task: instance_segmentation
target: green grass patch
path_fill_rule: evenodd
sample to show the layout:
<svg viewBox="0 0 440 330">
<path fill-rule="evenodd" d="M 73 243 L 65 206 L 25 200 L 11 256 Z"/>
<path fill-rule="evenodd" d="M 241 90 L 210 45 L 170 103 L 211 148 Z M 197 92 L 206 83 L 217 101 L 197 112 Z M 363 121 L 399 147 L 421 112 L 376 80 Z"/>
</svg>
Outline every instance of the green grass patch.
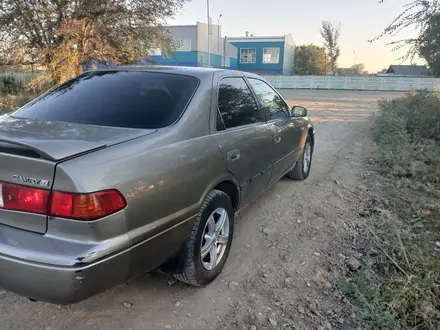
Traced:
<svg viewBox="0 0 440 330">
<path fill-rule="evenodd" d="M 29 88 L 29 83 L 38 76 L 38 73 L 0 73 L 0 115 L 11 112 L 26 104 L 50 88 L 52 84 L 46 84 L 36 88 Z"/>
<path fill-rule="evenodd" d="M 380 110 L 373 123 L 373 136 L 377 146 L 375 169 L 382 175 L 384 182 L 381 189 L 380 198 L 376 202 L 376 213 L 368 220 L 366 225 L 369 238 L 367 250 L 377 252 L 366 254 L 372 266 L 364 271 L 362 275 L 348 284 L 348 291 L 356 300 L 365 321 L 371 329 L 440 329 L 440 242 L 440 212 L 440 94 L 424 91 L 407 93 L 405 96 L 391 101 L 383 100 L 379 102 Z"/>
</svg>

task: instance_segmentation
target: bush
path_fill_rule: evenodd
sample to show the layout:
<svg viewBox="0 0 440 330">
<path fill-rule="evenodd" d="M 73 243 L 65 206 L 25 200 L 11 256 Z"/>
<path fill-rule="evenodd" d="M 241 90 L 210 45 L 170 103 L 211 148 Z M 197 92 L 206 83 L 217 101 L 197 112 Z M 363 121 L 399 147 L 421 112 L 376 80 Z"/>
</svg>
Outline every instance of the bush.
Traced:
<svg viewBox="0 0 440 330">
<path fill-rule="evenodd" d="M 409 134 L 414 138 L 418 137 L 440 139 L 440 94 L 427 91 L 408 92 L 404 97 L 389 101 L 383 100 L 378 103 L 381 110 L 379 115 L 376 120 L 373 131 L 376 141 L 380 141 L 384 136 L 384 132 L 390 129 L 393 134 L 404 135 Z"/>
<path fill-rule="evenodd" d="M 379 148 L 376 159 L 380 173 L 388 176 L 413 178 L 423 182 L 439 183 L 440 173 L 440 148 L 439 144 L 440 138 L 440 94 L 424 91 L 408 93 L 402 98 L 389 101 L 383 100 L 379 102 L 380 111 L 373 125 L 373 136 Z"/>
<path fill-rule="evenodd" d="M 372 214 L 368 221 L 369 244 L 363 251 L 371 251 L 372 258 L 367 263 L 373 265 L 357 279 L 349 284 L 349 291 L 357 301 L 364 319 L 372 329 L 440 329 L 440 262 L 439 258 L 440 206 L 440 94 L 423 91 L 407 93 L 404 97 L 389 101 L 383 100 L 379 102 L 379 112 L 374 121 L 372 130 L 374 139 L 377 143 L 376 168 L 383 176 L 382 196 L 375 200 L 376 207 L 381 212 Z"/>
<path fill-rule="evenodd" d="M 38 96 L 35 94 L 26 93 L 22 93 L 18 95 L 9 95 L 1 97 L 0 95 L 0 115 L 11 112 L 26 104 Z"/>
<path fill-rule="evenodd" d="M 24 86 L 23 81 L 11 75 L 7 75 L 3 76 L 0 76 L 0 93 L 4 95 L 16 95 L 23 91 L 24 90 Z"/>
<path fill-rule="evenodd" d="M 16 100 L 15 98 L 11 96 L 7 96 L 3 97 L 0 96 L 0 115 L 10 112 L 16 109 L 17 107 Z"/>
</svg>

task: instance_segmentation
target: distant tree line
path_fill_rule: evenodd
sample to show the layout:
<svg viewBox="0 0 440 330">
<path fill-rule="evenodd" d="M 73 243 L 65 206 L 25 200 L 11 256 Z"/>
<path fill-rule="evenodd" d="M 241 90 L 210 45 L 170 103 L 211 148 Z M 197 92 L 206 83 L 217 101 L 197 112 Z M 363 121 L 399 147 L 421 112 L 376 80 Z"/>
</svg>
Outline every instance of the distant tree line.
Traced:
<svg viewBox="0 0 440 330">
<path fill-rule="evenodd" d="M 374 42 L 385 36 L 390 36 L 394 37 L 398 36 L 401 31 L 408 28 L 419 31 L 419 35 L 414 38 L 407 38 L 395 40 L 389 43 L 393 51 L 407 48 L 406 54 L 397 60 L 401 61 L 410 60 L 414 60 L 417 56 L 425 60 L 430 70 L 434 76 L 440 77 L 440 0 L 409 0 L 402 8 L 402 10 L 380 34 L 368 42 Z M 315 46 L 314 44 L 298 46 L 296 51 L 295 66 L 295 73 L 301 75 L 317 75 L 328 74 L 329 71 L 338 72 L 337 61 L 340 54 L 339 38 L 340 34 L 340 26 L 328 21 L 323 21 L 320 32 L 324 42 L 324 47 Z M 355 63 L 352 69 L 358 74 L 367 74 L 362 63 Z M 391 0 L 380 0 L 377 2 L 382 3 Z M 387 72 L 385 68 L 382 72 Z"/>
<path fill-rule="evenodd" d="M 326 75 L 331 73 L 334 75 L 344 75 L 348 74 L 367 75 L 364 64 L 360 63 L 355 63 L 353 67 L 349 68 L 338 68 L 338 59 L 340 55 L 340 46 L 339 42 L 340 30 L 340 25 L 327 21 L 323 21 L 320 31 L 323 41 L 324 47 L 319 46 L 312 44 L 297 46 L 295 52 L 295 74 L 300 75 Z"/>
<path fill-rule="evenodd" d="M 340 32 L 340 25 L 329 21 L 322 21 L 322 25 L 320 31 L 323 41 L 323 47 L 312 44 L 297 46 L 295 52 L 295 74 L 300 75 L 326 75 L 331 73 L 335 75 L 339 73 L 345 74 L 346 69 L 338 70 L 338 61 L 340 54 L 340 46 L 339 42 Z M 355 66 L 351 68 L 351 72 L 359 74 L 366 74 L 364 64 L 355 64 Z"/>
<path fill-rule="evenodd" d="M 307 45 L 301 45 L 296 47 L 295 52 L 295 74 L 300 75 L 326 75 L 329 68 L 329 64 L 327 58 L 326 51 L 324 47 L 320 47 L 313 44 Z"/>
</svg>

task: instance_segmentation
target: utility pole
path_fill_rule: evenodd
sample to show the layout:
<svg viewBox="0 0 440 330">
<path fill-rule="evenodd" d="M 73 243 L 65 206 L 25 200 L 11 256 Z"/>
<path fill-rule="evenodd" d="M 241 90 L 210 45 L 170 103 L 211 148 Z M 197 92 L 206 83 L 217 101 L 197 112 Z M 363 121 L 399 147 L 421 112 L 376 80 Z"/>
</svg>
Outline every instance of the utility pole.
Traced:
<svg viewBox="0 0 440 330">
<path fill-rule="evenodd" d="M 207 0 L 207 13 L 208 31 L 208 63 L 208 67 L 211 67 L 211 62 L 210 55 L 211 57 L 210 50 L 210 31 L 211 27 L 210 20 L 210 9 L 209 0 Z"/>
<path fill-rule="evenodd" d="M 355 68 L 356 64 L 356 53 L 357 52 L 353 51 L 354 57 L 354 63 L 353 68 Z"/>
<path fill-rule="evenodd" d="M 225 68 L 226 66 L 226 48 L 227 36 L 224 37 L 223 46 L 223 63 Z"/>
<path fill-rule="evenodd" d="M 222 56 L 220 52 L 220 31 L 221 33 L 220 28 L 220 19 L 222 16 L 222 14 L 220 14 L 218 20 L 218 30 L 217 47 L 217 53 L 221 56 L 220 67 L 222 66 L 223 57 Z"/>
</svg>

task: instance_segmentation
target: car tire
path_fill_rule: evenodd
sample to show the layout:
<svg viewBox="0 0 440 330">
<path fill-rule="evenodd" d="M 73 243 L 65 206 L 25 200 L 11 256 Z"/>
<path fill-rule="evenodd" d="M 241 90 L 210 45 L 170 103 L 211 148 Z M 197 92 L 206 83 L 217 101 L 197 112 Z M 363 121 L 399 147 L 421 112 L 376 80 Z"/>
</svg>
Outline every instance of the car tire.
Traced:
<svg viewBox="0 0 440 330">
<path fill-rule="evenodd" d="M 312 163 L 313 149 L 313 142 L 311 136 L 308 134 L 303 150 L 293 169 L 289 172 L 287 174 L 288 177 L 293 180 L 306 180 L 309 175 Z"/>
<path fill-rule="evenodd" d="M 191 233 L 180 253 L 179 259 L 182 261 L 182 272 L 174 275 L 176 279 L 194 286 L 202 286 L 206 285 L 215 279 L 222 270 L 228 256 L 231 246 L 234 228 L 234 211 L 231 200 L 224 192 L 217 190 L 213 190 L 206 197 L 198 214 Z M 220 225 L 223 220 L 223 226 Z"/>
</svg>

